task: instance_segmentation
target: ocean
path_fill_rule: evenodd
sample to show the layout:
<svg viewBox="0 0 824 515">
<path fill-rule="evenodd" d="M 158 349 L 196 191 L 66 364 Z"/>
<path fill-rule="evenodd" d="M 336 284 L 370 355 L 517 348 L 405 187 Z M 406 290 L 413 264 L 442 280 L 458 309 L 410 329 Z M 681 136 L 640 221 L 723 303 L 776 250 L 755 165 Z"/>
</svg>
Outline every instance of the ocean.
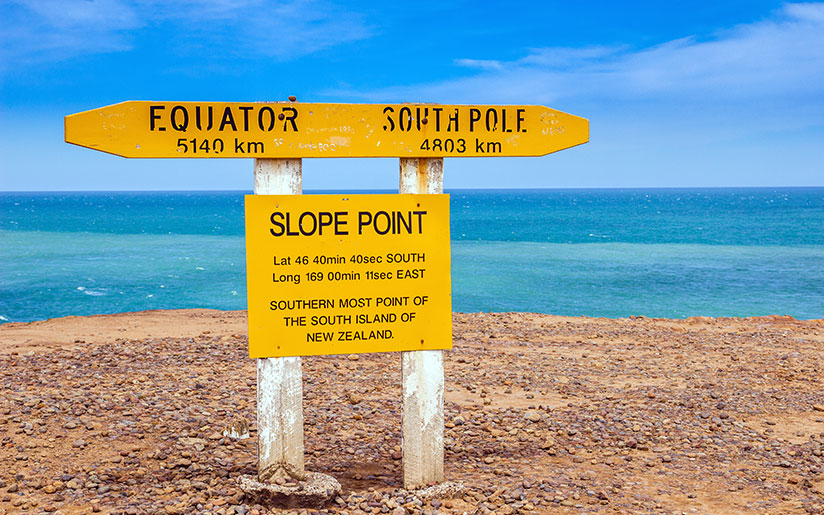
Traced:
<svg viewBox="0 0 824 515">
<path fill-rule="evenodd" d="M 576 316 L 611 317 L 641 316 L 654 317 L 789 315 L 801 319 L 824 318 L 824 188 L 789 188 L 542 190 L 455 190 L 451 193 L 452 272 L 453 311 L 522 311 Z M 155 309 L 197 308 L 246 309 L 243 192 L 120 192 L 0 193 L 0 323 L 38 320 L 69 315 L 86 315 Z"/>
</svg>

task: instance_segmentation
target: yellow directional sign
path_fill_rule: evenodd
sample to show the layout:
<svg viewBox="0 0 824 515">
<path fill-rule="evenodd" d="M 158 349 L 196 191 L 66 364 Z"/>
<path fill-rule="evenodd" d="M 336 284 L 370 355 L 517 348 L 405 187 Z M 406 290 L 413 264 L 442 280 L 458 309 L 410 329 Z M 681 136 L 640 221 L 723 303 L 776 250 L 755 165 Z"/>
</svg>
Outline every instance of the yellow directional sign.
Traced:
<svg viewBox="0 0 824 515">
<path fill-rule="evenodd" d="M 249 351 L 252 358 L 413 350 L 451 349 L 451 303 L 449 217 L 449 195 L 249 195 L 245 197 L 249 335 Z"/>
<path fill-rule="evenodd" d="M 508 105 L 360 104 L 178 102 L 130 101 L 71 115 L 65 117 L 65 140 L 70 143 L 126 157 L 147 158 L 221 158 L 388 157 L 421 157 L 540 156 L 585 143 L 589 140 L 589 120 L 541 106 Z"/>
</svg>

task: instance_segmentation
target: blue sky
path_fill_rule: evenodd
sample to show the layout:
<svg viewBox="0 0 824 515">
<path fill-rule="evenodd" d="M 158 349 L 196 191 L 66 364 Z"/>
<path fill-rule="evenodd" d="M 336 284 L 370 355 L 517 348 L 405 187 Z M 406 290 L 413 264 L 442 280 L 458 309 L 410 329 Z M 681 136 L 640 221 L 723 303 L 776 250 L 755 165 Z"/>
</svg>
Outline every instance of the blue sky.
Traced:
<svg viewBox="0 0 824 515">
<path fill-rule="evenodd" d="M 204 0 L 6 0 L 0 4 L 0 190 L 252 189 L 252 160 L 128 160 L 65 144 L 61 128 L 64 115 L 126 100 L 214 100 L 231 101 L 284 100 L 292 93 L 305 102 L 409 102 L 541 104 L 590 119 L 592 140 L 585 145 L 540 158 L 456 158 L 445 161 L 446 188 L 544 187 L 824 186 L 824 3 L 786 3 L 756 0 L 721 2 L 431 2 Z M 304 187 L 310 189 L 397 188 L 397 159 L 304 160 Z"/>
</svg>

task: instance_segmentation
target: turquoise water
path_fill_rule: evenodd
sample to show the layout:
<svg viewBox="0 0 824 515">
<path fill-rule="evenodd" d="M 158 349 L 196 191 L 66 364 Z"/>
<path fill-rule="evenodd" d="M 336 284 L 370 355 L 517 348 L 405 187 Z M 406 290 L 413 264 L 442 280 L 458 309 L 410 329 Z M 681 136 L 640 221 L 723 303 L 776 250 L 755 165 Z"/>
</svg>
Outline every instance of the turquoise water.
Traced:
<svg viewBox="0 0 824 515">
<path fill-rule="evenodd" d="M 565 315 L 678 317 L 788 314 L 800 319 L 824 318 L 824 188 L 789 188 L 781 189 L 549 190 L 451 191 L 454 311 L 531 311 Z M 224 309 L 246 308 L 243 192 L 120 192 L 116 193 L 0 193 L 0 322 L 139 310 L 200 307 Z"/>
</svg>

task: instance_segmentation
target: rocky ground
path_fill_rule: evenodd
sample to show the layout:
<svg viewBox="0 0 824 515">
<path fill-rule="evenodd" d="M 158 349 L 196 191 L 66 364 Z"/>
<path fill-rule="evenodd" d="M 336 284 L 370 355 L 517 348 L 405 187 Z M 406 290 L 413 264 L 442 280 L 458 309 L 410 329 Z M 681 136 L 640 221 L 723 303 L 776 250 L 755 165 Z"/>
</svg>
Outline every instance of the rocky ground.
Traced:
<svg viewBox="0 0 824 515">
<path fill-rule="evenodd" d="M 824 510 L 824 390 L 824 321 L 797 321 L 787 318 L 657 320 L 641 318 L 611 320 L 513 314 L 454 314 L 454 350 L 446 352 L 446 477 L 467 487 L 459 499 L 422 500 L 400 493 L 400 356 L 395 353 L 304 358 L 306 469 L 330 474 L 340 481 L 344 492 L 321 513 L 804 513 Z M 235 484 L 237 476 L 256 473 L 255 365 L 247 356 L 244 312 L 190 310 L 62 319 L 0 326 L 0 513 L 266 513 L 271 510 L 250 503 Z M 252 438 L 238 441 L 221 435 L 224 428 L 240 420 L 250 422 Z"/>
</svg>

